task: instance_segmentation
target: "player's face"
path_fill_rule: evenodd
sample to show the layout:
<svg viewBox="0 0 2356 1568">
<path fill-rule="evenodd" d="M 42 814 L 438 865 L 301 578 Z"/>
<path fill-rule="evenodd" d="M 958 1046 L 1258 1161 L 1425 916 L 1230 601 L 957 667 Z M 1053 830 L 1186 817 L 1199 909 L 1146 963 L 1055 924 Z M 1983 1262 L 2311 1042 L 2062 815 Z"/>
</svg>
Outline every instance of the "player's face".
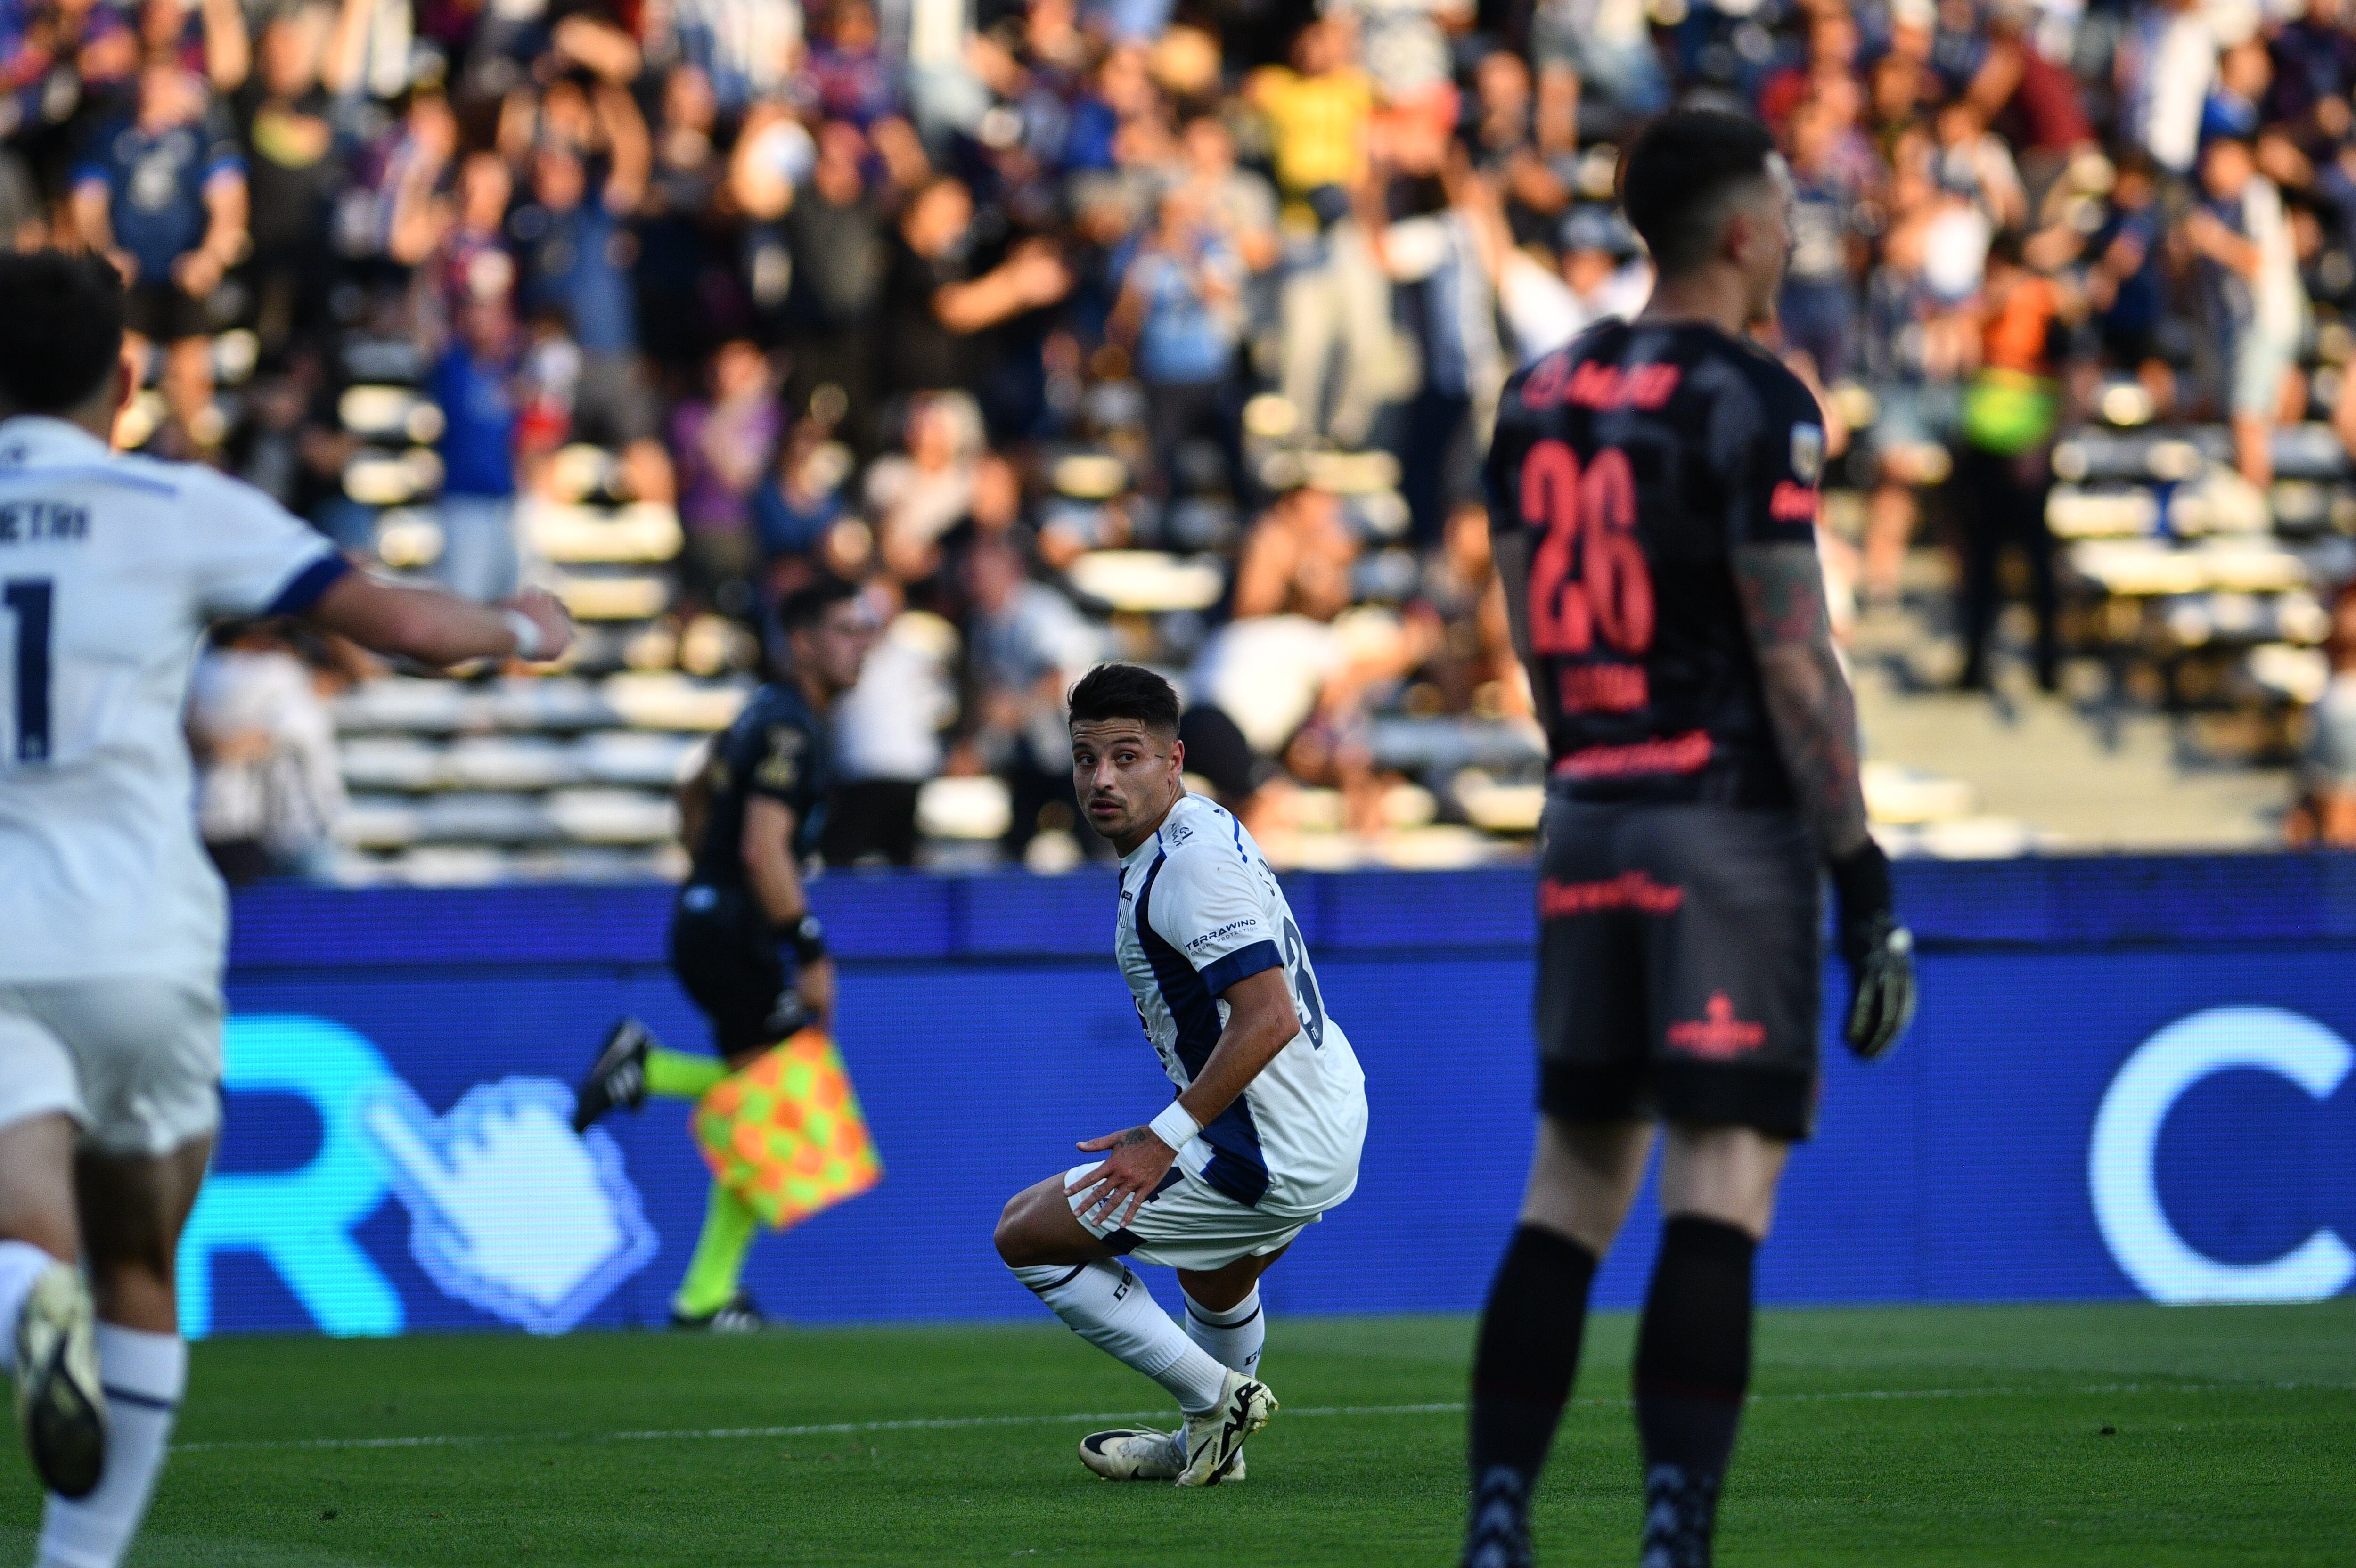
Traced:
<svg viewBox="0 0 2356 1568">
<path fill-rule="evenodd" d="M 1135 720 L 1110 720 L 1076 723 L 1071 727 L 1075 794 L 1092 828 L 1125 849 L 1146 834 L 1183 792 L 1181 778 L 1183 747 L 1173 737 L 1158 735 Z"/>
<path fill-rule="evenodd" d="M 831 606 L 819 623 L 797 637 L 808 648 L 805 656 L 798 649 L 798 657 L 807 656 L 826 685 L 834 691 L 844 691 L 856 685 L 865 659 L 873 646 L 880 628 L 873 613 L 861 600 L 849 600 Z"/>
</svg>

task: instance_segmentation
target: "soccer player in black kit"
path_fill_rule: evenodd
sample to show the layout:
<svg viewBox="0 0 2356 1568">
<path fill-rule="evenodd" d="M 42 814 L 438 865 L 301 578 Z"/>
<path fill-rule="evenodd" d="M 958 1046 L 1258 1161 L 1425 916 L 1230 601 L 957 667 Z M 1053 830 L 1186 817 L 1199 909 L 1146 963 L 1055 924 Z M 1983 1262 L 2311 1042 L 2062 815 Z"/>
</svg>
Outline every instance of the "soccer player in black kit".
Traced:
<svg viewBox="0 0 2356 1568">
<path fill-rule="evenodd" d="M 785 678 L 761 688 L 713 746 L 702 769 L 680 792 L 682 838 L 693 856 L 691 871 L 677 900 L 669 933 L 670 962 L 680 985 L 711 1021 L 718 1056 L 667 1050 L 634 1018 L 616 1023 L 578 1093 L 574 1125 L 581 1131 L 615 1106 L 637 1107 L 648 1094 L 691 1099 L 832 1010 L 834 978 L 819 922 L 809 912 L 800 866 L 817 853 L 833 777 L 830 709 L 855 682 L 875 638 L 876 622 L 851 585 L 828 578 L 787 596 L 776 615 L 787 659 Z M 671 1308 L 675 1327 L 733 1330 L 759 1328 L 760 1314 L 736 1284 L 756 1228 L 755 1216 L 742 1200 L 715 1181 L 699 1242 Z"/>
<path fill-rule="evenodd" d="M 1656 264 L 1656 291 L 1634 323 L 1603 322 L 1520 373 L 1505 387 L 1486 472 L 1499 571 L 1550 745 L 1551 780 L 1540 841 L 1539 1126 L 1525 1204 L 1482 1318 L 1473 1363 L 1466 1568 L 1530 1564 L 1529 1499 L 1575 1375 L 1590 1280 L 1632 1204 L 1660 1125 L 1664 1230 L 1638 1334 L 1633 1389 L 1645 1469 L 1643 1568 L 1701 1568 L 1709 1562 L 1715 1511 L 1750 1374 L 1753 1263 L 1790 1145 L 1809 1134 L 1816 1100 L 1822 876 L 1835 885 L 1837 942 L 1854 981 L 1844 1036 L 1867 1059 L 1889 1050 L 1911 1019 L 1915 997 L 1911 936 L 1894 919 L 1888 863 L 1869 835 L 1858 780 L 1854 700 L 1830 642 L 1814 529 L 1825 443 L 1821 411 L 1801 381 L 1743 335 L 1774 300 L 1788 247 L 1789 179 L 1766 129 L 1734 116 L 1691 112 L 1665 115 L 1639 137 L 1626 162 L 1622 203 Z"/>
</svg>

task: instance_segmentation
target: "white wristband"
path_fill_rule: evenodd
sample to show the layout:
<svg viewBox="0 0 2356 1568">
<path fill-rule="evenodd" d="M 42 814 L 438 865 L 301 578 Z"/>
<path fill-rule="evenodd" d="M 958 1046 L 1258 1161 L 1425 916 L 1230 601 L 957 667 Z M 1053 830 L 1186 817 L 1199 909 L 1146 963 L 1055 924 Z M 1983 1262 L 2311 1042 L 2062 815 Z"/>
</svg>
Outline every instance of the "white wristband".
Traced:
<svg viewBox="0 0 2356 1568">
<path fill-rule="evenodd" d="M 505 622 L 517 641 L 513 656 L 527 661 L 534 660 L 542 651 L 545 640 L 538 624 L 522 611 L 508 607 L 502 612 Z"/>
<path fill-rule="evenodd" d="M 1174 1100 L 1149 1123 L 1149 1129 L 1173 1150 L 1179 1150 L 1201 1134 L 1202 1126 L 1183 1107 L 1181 1102 Z"/>
</svg>

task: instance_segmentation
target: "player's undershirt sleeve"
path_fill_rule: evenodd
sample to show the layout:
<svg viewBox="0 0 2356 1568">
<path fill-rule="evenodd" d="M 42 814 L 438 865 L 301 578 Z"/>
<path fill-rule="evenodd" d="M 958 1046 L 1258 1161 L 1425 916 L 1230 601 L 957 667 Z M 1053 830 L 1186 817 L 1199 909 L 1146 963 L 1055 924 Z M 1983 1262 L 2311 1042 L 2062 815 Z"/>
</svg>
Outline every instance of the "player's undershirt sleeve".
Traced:
<svg viewBox="0 0 2356 1568">
<path fill-rule="evenodd" d="M 1220 995 L 1240 980 L 1284 963 L 1279 935 L 1262 911 L 1256 874 L 1248 862 L 1213 844 L 1169 857 L 1156 883 L 1150 913 L 1156 934 L 1185 955 L 1213 996 Z"/>
</svg>

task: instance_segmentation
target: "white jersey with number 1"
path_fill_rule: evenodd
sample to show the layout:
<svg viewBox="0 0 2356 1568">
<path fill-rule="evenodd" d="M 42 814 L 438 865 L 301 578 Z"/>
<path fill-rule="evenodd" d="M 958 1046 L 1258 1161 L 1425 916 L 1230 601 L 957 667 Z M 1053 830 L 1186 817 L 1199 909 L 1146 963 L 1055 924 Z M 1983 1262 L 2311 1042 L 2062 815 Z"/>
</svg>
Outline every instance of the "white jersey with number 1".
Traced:
<svg viewBox="0 0 2356 1568">
<path fill-rule="evenodd" d="M 103 443 L 64 421 L 27 415 L 0 422 L 0 985 L 151 974 L 217 981 L 226 939 L 226 894 L 198 838 L 182 710 L 195 656 L 208 622 L 227 616 L 290 613 L 307 608 L 348 568 L 326 539 L 253 488 L 202 467 L 115 455 Z"/>
<path fill-rule="evenodd" d="M 1340 1203 L 1355 1189 L 1367 1120 L 1364 1074 L 1343 1029 L 1326 1011 L 1312 962 L 1280 886 L 1253 839 L 1232 815 L 1204 796 L 1187 795 L 1174 805 L 1155 835 L 1123 858 L 1116 952 L 1147 1032 L 1170 1080 L 1183 1091 L 1217 1045 L 1229 1009 L 1219 995 L 1239 980 L 1271 968 L 1282 971 L 1301 1029 L 1230 1106 L 1179 1153 L 1182 1168 L 1229 1199 L 1269 1213 L 1310 1215 Z"/>
</svg>

